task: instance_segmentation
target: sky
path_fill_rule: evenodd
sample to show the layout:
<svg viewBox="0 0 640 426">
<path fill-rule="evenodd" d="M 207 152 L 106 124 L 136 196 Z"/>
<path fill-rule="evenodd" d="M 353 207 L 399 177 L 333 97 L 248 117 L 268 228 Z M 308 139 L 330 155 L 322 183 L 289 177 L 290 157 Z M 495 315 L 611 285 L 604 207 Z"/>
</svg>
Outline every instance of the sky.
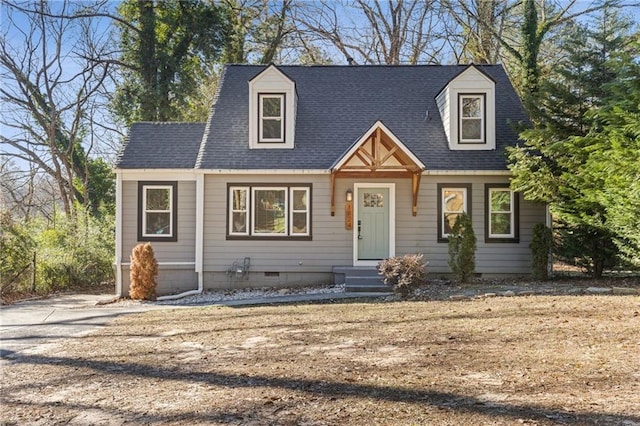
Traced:
<svg viewBox="0 0 640 426">
<path fill-rule="evenodd" d="M 17 12 L 11 13 L 6 1 L 1 1 L 0 6 L 0 29 L 5 42 L 15 49 L 12 56 L 17 58 L 24 54 L 24 47 L 21 43 L 28 32 L 28 20 L 25 15 Z M 74 52 L 81 43 L 77 42 L 83 38 L 82 34 L 77 29 L 65 38 L 62 45 L 64 61 L 59 70 L 64 75 L 70 78 L 79 70 L 77 57 L 74 56 Z M 640 22 L 640 0 L 621 0 L 630 7 L 625 8 L 625 13 L 630 14 L 636 23 Z M 109 18 L 101 18 L 94 23 L 97 34 L 101 34 L 102 41 L 108 36 L 111 22 Z M 5 120 L 17 114 L 11 105 L 3 104 L 0 108 L 0 113 Z M 572 10 L 583 10 L 592 6 L 593 1 L 579 0 L 572 6 Z M 0 136 L 11 137 L 16 134 L 15 130 L 0 124 Z M 64 4 L 60 1 L 52 0 L 48 4 L 53 12 L 59 12 Z M 12 89 L 12 82 L 3 75 L 0 75 L 2 87 L 8 90 Z M 120 2 L 114 0 L 106 2 L 106 7 L 113 12 Z M 342 54 L 336 54 L 334 59 L 337 64 L 347 63 Z M 0 152 L 11 152 L 6 145 L 2 144 Z M 58 96 L 64 97 L 70 95 L 63 90 Z M 81 5 L 85 4 L 89 5 L 94 2 L 78 2 Z M 101 138 L 115 137 L 104 134 Z M 31 62 L 36 65 L 38 59 Z M 113 90 L 113 83 L 111 85 L 109 90 Z M 104 122 L 109 121 L 105 115 Z M 568 2 L 560 2 L 565 6 Z M 112 148 L 112 155 L 116 155 Z M 11 25 L 12 21 L 16 25 Z"/>
</svg>

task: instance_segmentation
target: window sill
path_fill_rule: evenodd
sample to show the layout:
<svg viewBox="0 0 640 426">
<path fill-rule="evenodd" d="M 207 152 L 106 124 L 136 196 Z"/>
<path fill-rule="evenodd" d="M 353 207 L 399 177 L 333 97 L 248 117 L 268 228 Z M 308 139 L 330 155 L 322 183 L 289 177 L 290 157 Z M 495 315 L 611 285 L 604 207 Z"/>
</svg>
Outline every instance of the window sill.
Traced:
<svg viewBox="0 0 640 426">
<path fill-rule="evenodd" d="M 500 244 L 511 243 L 516 244 L 520 242 L 519 237 L 511 238 L 508 237 L 504 238 L 498 238 L 492 237 L 490 238 L 485 238 L 485 243 L 489 244 L 494 243 L 502 243 Z"/>
<path fill-rule="evenodd" d="M 138 238 L 138 242 L 177 242 L 177 236 L 165 236 L 167 237 L 159 236 L 142 236 Z"/>
<path fill-rule="evenodd" d="M 225 240 L 247 240 L 254 241 L 258 240 L 271 241 L 311 241 L 313 236 L 245 236 L 227 235 Z"/>
</svg>

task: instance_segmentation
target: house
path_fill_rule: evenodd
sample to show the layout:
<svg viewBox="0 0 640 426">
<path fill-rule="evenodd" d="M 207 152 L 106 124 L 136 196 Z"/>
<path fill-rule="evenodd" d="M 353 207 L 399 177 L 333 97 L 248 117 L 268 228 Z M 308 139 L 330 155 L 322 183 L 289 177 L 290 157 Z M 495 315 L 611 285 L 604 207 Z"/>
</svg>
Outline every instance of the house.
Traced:
<svg viewBox="0 0 640 426">
<path fill-rule="evenodd" d="M 206 123 L 134 123 L 117 161 L 116 267 L 118 292 L 127 294 L 130 250 L 139 242 L 151 241 L 159 263 L 159 294 L 197 292 L 206 289 L 258 286 L 291 286 L 319 284 L 342 280 L 353 268 L 373 268 L 380 259 L 408 253 L 423 253 L 432 276 L 449 273 L 447 238 L 456 217 L 464 210 L 471 215 L 477 239 L 476 272 L 486 275 L 530 274 L 530 242 L 533 225 L 546 220 L 545 205 L 532 203 L 510 190 L 505 148 L 516 144 L 518 137 L 512 125 L 526 119 L 523 107 L 501 65 L 437 66 L 274 66 L 229 65 L 224 68 L 211 114 Z"/>
</svg>

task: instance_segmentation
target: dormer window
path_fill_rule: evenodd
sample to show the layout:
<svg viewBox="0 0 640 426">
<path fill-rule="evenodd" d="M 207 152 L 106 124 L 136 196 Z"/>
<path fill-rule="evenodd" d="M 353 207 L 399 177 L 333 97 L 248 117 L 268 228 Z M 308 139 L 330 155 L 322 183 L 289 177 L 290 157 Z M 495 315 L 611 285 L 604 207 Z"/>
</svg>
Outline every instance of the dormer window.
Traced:
<svg viewBox="0 0 640 426">
<path fill-rule="evenodd" d="M 450 150 L 496 150 L 496 120 L 495 81 L 473 64 L 463 71 L 449 81 L 436 97 L 436 101 Z"/>
<path fill-rule="evenodd" d="M 249 81 L 249 141 L 249 149 L 294 149 L 295 128 L 297 99 L 295 82 L 286 75 L 274 65 L 270 65 Z"/>
<path fill-rule="evenodd" d="M 259 143 L 285 143 L 285 119 L 284 115 L 285 107 L 285 94 L 259 94 Z"/>
<path fill-rule="evenodd" d="M 485 123 L 485 94 L 459 94 L 459 143 L 485 143 L 485 136 L 486 132 Z"/>
</svg>

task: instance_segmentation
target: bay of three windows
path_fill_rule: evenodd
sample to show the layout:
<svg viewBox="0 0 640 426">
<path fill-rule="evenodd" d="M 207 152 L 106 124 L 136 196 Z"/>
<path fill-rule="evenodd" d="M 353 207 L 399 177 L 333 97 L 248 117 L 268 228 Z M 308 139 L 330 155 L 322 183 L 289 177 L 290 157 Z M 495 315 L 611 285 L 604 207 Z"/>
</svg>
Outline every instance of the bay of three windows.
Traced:
<svg viewBox="0 0 640 426">
<path fill-rule="evenodd" d="M 278 185 L 268 186 L 264 185 L 228 185 L 228 204 L 229 208 L 228 227 L 228 237 L 279 237 L 309 238 L 311 234 L 311 210 L 310 206 L 311 194 L 311 185 L 303 185 L 284 186 Z"/>
</svg>

